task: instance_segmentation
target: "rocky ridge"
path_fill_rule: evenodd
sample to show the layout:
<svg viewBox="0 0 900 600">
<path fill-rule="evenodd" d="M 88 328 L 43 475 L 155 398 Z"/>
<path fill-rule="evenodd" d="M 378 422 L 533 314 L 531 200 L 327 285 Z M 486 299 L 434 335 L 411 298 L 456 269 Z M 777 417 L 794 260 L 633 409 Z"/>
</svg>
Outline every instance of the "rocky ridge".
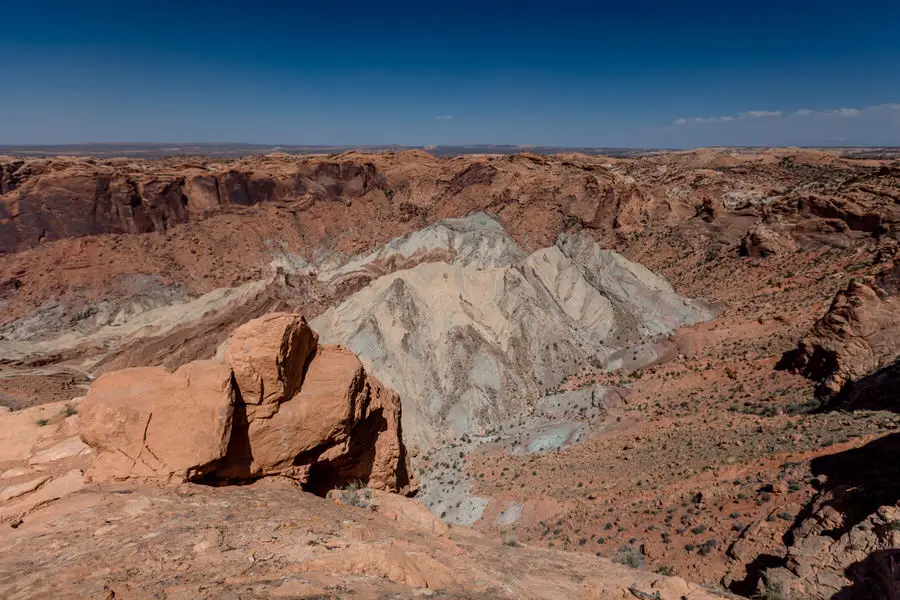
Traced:
<svg viewBox="0 0 900 600">
<path fill-rule="evenodd" d="M 897 339 L 900 334 L 900 264 L 875 276 L 851 281 L 847 288 L 838 292 L 825 315 L 818 320 L 808 335 L 801 340 L 796 351 L 785 357 L 786 365 L 799 370 L 807 377 L 817 382 L 817 391 L 820 395 L 831 397 L 838 395 L 846 386 L 894 362 L 900 355 Z"/>
</svg>

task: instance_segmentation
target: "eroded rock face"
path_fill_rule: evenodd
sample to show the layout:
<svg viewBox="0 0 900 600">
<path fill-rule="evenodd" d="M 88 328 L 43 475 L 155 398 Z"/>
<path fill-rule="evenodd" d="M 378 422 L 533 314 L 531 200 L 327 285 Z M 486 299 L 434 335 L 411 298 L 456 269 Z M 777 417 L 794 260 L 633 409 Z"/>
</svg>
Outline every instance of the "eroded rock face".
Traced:
<svg viewBox="0 0 900 600">
<path fill-rule="evenodd" d="M 302 316 L 285 313 L 272 313 L 248 322 L 234 331 L 223 346 L 223 361 L 232 367 L 244 403 L 253 405 L 278 403 L 291 399 L 303 383 L 304 370 L 316 348 L 318 337 L 310 328 Z"/>
<path fill-rule="evenodd" d="M 844 597 L 894 600 L 900 596 L 900 573 L 896 568 L 900 553 L 900 506 L 883 506 L 858 524 L 846 523 L 845 515 L 833 507 L 834 495 L 826 494 L 813 505 L 813 514 L 796 530 L 794 543 L 788 548 L 785 566 L 766 570 L 764 586 L 781 590 L 787 597 L 808 598 L 814 600 L 826 600 L 843 591 Z"/>
<path fill-rule="evenodd" d="M 816 391 L 822 396 L 834 397 L 848 384 L 890 364 L 900 356 L 896 342 L 900 333 L 900 288 L 897 284 L 897 278 L 900 274 L 900 266 L 896 267 L 879 277 L 852 281 L 845 290 L 838 292 L 826 314 L 816 323 L 808 335 L 801 340 L 797 349 L 785 356 L 785 362 L 819 384 Z"/>
<path fill-rule="evenodd" d="M 215 361 L 194 361 L 171 373 L 162 368 L 132 368 L 105 374 L 96 381 L 81 405 L 81 435 L 84 441 L 96 451 L 97 456 L 87 476 L 94 481 L 121 480 L 134 477 L 183 481 L 205 474 L 226 452 L 230 438 L 235 392 L 230 368 Z"/>
<path fill-rule="evenodd" d="M 136 233 L 163 232 L 198 215 L 232 205 L 247 206 L 258 203 L 302 197 L 338 199 L 359 197 L 386 186 L 384 176 L 370 162 L 330 161 L 289 162 L 266 160 L 264 169 L 201 168 L 192 162 L 174 170 L 165 169 L 136 170 L 115 161 L 101 163 L 68 158 L 32 161 L 0 160 L 0 219 L 6 211 L 18 217 L 14 222 L 0 224 L 0 253 L 34 246 L 45 241 L 105 233 Z"/>
<path fill-rule="evenodd" d="M 259 406 L 239 404 L 236 411 L 235 431 L 226 458 L 216 472 L 216 476 L 232 479 L 245 479 L 269 475 L 278 475 L 293 479 L 321 494 L 340 484 L 356 480 L 368 481 L 370 487 L 407 493 L 416 488 L 407 472 L 405 451 L 400 434 L 400 400 L 396 393 L 386 389 L 376 380 L 367 376 L 358 358 L 342 346 L 319 346 L 309 365 L 300 391 L 284 402 Z"/>
<path fill-rule="evenodd" d="M 409 443 L 423 450 L 437 446 L 446 435 L 481 434 L 506 420 L 527 414 L 540 397 L 552 392 L 583 363 L 610 368 L 638 366 L 627 349 L 687 324 L 711 318 L 716 312 L 706 304 L 680 297 L 665 279 L 614 252 L 603 250 L 584 233 L 561 235 L 555 245 L 527 254 L 490 215 L 477 213 L 462 219 L 448 219 L 414 234 L 398 238 L 379 251 L 353 261 L 332 272 L 319 271 L 319 278 L 342 281 L 372 279 L 368 285 L 312 321 L 325 342 L 345 344 L 360 356 L 367 368 L 400 392 L 406 401 L 404 417 Z M 386 265 L 401 263 L 416 255 L 445 257 L 384 274 Z M 648 343 L 647 356 L 658 351 Z"/>
</svg>

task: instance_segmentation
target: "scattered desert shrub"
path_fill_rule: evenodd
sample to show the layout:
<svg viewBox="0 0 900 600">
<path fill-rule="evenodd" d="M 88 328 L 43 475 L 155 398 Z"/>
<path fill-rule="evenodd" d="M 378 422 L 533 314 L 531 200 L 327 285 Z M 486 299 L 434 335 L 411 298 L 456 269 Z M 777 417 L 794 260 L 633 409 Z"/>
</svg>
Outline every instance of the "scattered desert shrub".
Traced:
<svg viewBox="0 0 900 600">
<path fill-rule="evenodd" d="M 711 553 L 714 549 L 718 547 L 718 543 L 716 539 L 710 539 L 700 545 L 698 552 L 701 556 L 705 556 Z"/>
<path fill-rule="evenodd" d="M 636 569 L 642 568 L 645 563 L 644 555 L 640 551 L 640 550 L 632 545 L 623 545 L 616 554 L 615 561 L 619 563 L 630 567 Z"/>
<path fill-rule="evenodd" d="M 343 488 L 340 489 L 339 496 L 341 501 L 345 504 L 362 508 L 372 508 L 372 496 L 371 492 L 362 481 L 354 481 L 349 483 Z"/>
<path fill-rule="evenodd" d="M 501 530 L 500 533 L 501 541 L 504 546 L 514 547 L 518 547 L 519 545 L 516 533 L 514 530 Z"/>
<path fill-rule="evenodd" d="M 765 583 L 764 589 L 753 596 L 753 600 L 785 600 L 782 588 L 779 583 L 767 580 Z"/>
</svg>

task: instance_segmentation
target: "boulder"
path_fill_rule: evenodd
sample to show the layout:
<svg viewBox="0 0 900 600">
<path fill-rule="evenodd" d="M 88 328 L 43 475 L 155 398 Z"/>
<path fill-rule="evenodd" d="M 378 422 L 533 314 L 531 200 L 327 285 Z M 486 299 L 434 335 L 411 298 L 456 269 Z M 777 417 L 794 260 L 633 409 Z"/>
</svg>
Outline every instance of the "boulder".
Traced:
<svg viewBox="0 0 900 600">
<path fill-rule="evenodd" d="M 797 349 L 786 354 L 781 365 L 797 370 L 817 383 L 817 393 L 821 396 L 832 398 L 839 394 L 848 383 L 852 383 L 892 363 L 900 357 L 896 341 L 900 335 L 900 264 L 879 277 L 851 281 L 847 288 L 838 292 L 826 314 L 817 321 L 809 333 L 801 339 Z"/>
<path fill-rule="evenodd" d="M 80 436 L 98 454 L 87 475 L 88 480 L 99 481 L 121 480 L 133 477 L 185 481 L 205 475 L 225 455 L 230 437 L 235 396 L 231 368 L 214 361 L 196 361 L 184 365 L 172 373 L 160 367 L 133 368 L 107 373 L 98 378 L 80 405 Z"/>
<path fill-rule="evenodd" d="M 376 489 L 409 492 L 414 487 L 407 473 L 405 451 L 400 434 L 400 404 L 398 396 L 367 375 L 359 359 L 351 351 L 339 346 L 320 346 L 309 364 L 301 389 L 292 398 L 271 406 L 238 405 L 232 439 L 227 456 L 215 473 L 222 478 L 245 479 L 268 475 L 279 475 L 294 479 L 312 491 L 323 493 L 348 481 L 363 480 Z"/>
<path fill-rule="evenodd" d="M 309 366 L 303 388 L 292 398 L 275 406 L 272 413 L 248 406 L 246 419 L 236 427 L 247 427 L 247 440 L 252 463 L 245 466 L 244 476 L 287 474 L 298 456 L 318 448 L 345 442 L 349 436 L 351 426 L 359 419 L 365 399 L 365 373 L 358 358 L 340 347 L 320 347 Z M 224 467 L 238 477 L 242 472 L 231 464 Z M 240 449 L 234 444 L 229 459 Z M 248 452 L 243 452 L 244 459 L 236 461 L 245 463 Z M 237 431 L 236 438 L 243 436 Z"/>
<path fill-rule="evenodd" d="M 364 395 L 361 404 L 363 409 L 350 428 L 348 437 L 341 443 L 333 446 L 317 457 L 310 473 L 309 488 L 320 493 L 349 482 L 365 481 L 370 488 L 409 494 L 417 490 L 417 483 L 408 471 L 406 450 L 402 440 L 400 398 L 395 392 L 384 386 L 374 377 L 366 376 Z"/>
<path fill-rule="evenodd" d="M 759 258 L 796 251 L 796 244 L 790 236 L 779 233 L 767 225 L 759 224 L 749 230 L 741 240 L 740 255 L 745 256 Z"/>
<path fill-rule="evenodd" d="M 310 328 L 302 316 L 288 313 L 272 313 L 249 321 L 235 330 L 224 344 L 222 355 L 224 363 L 231 366 L 244 403 L 254 405 L 283 402 L 292 398 L 302 385 L 305 368 L 316 349 L 318 337 Z"/>
<path fill-rule="evenodd" d="M 161 367 L 126 369 L 105 374 L 96 381 L 81 406 L 81 437 L 97 454 L 88 478 L 98 481 L 144 478 L 183 481 L 202 477 L 222 483 L 233 481 L 245 482 L 267 476 L 288 478 L 319 494 L 349 482 L 361 481 L 376 489 L 408 493 L 415 490 L 401 436 L 399 396 L 368 375 L 356 355 L 341 346 L 317 346 L 317 336 L 300 315 L 275 313 L 251 321 L 235 330 L 222 347 L 221 360 L 192 362 L 171 373 Z"/>
</svg>

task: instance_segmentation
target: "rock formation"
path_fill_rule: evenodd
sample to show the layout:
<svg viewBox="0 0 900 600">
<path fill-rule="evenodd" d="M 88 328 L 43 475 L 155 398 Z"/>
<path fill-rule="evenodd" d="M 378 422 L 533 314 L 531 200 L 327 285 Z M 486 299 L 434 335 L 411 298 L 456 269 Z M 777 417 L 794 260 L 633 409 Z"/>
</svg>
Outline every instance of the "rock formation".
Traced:
<svg viewBox="0 0 900 600">
<path fill-rule="evenodd" d="M 764 257 L 776 254 L 790 252 L 796 249 L 796 246 L 792 239 L 781 234 L 764 224 L 759 224 L 750 229 L 741 241 L 740 251 L 742 256 L 757 257 Z"/>
<path fill-rule="evenodd" d="M 834 501 L 834 495 L 822 496 L 814 505 L 812 515 L 794 532 L 792 545 L 788 548 L 786 566 L 767 570 L 760 587 L 779 590 L 787 597 L 807 598 L 811 600 L 828 600 L 843 590 L 854 589 L 854 598 L 868 598 L 896 600 L 900 591 L 900 506 L 883 506 L 841 535 L 835 535 L 831 531 L 844 529 L 844 515 L 828 503 Z"/>
<path fill-rule="evenodd" d="M 844 386 L 894 362 L 900 355 L 900 348 L 897 343 L 900 334 L 900 264 L 876 277 L 851 281 L 847 288 L 838 292 L 825 315 L 818 320 L 810 332 L 801 340 L 797 349 L 785 356 L 784 364 L 799 370 L 807 377 L 816 382 L 818 394 L 831 398 L 840 393 Z"/>
<path fill-rule="evenodd" d="M 759 587 L 780 590 L 784 597 L 823 600 L 831 598 L 872 598 L 880 600 L 895 600 L 900 594 L 900 435 L 896 432 L 860 447 L 816 458 L 811 463 L 822 489 L 807 506 L 805 513 L 791 529 L 783 565 L 765 570 Z"/>
<path fill-rule="evenodd" d="M 302 385 L 306 368 L 317 347 L 318 337 L 303 320 L 287 314 L 273 313 L 251 321 L 235 330 L 224 345 L 222 360 L 234 370 L 235 380 L 240 390 L 243 403 L 249 405 L 277 404 L 292 399 Z"/>
<path fill-rule="evenodd" d="M 368 376 L 356 356 L 338 346 L 317 346 L 317 337 L 301 316 L 276 312 L 248 322 L 234 331 L 223 347 L 222 361 L 193 361 L 170 373 L 163 368 L 133 368 L 104 374 L 96 381 L 82 403 L 81 438 L 98 453 L 88 477 L 96 482 L 135 478 L 183 481 L 249 479 L 270 475 L 284 476 L 322 494 L 333 487 L 354 480 L 367 481 L 372 488 L 408 493 L 416 488 L 408 471 L 401 433 L 399 396 Z"/>
<path fill-rule="evenodd" d="M 307 196 L 315 196 L 334 199 L 361 196 L 385 184 L 372 164 L 341 161 L 296 163 L 283 170 L 275 161 L 270 172 L 247 172 L 239 167 L 208 170 L 196 164 L 186 164 L 182 169 L 149 171 L 123 161 L 111 161 L 104 164 L 76 159 L 59 158 L 42 161 L 11 161 L 0 164 L 0 192 L 3 196 L 0 206 L 0 253 L 30 247 L 43 241 L 103 233 L 141 233 L 165 231 L 174 225 L 223 207 Z"/>
<path fill-rule="evenodd" d="M 900 434 L 894 432 L 861 447 L 812 459 L 811 470 L 820 488 L 785 537 L 787 547 L 779 565 L 765 569 L 758 583 L 759 592 L 815 600 L 834 598 L 893 600 L 900 598 Z M 843 410 L 888 410 L 900 413 L 900 363 L 897 359 L 900 322 L 897 281 L 900 269 L 890 265 L 876 277 L 851 282 L 845 290 L 839 291 L 829 309 L 800 344 L 799 348 L 785 355 L 785 361 L 804 370 L 804 374 L 817 382 L 817 391 Z M 745 556 L 747 564 L 765 564 L 763 557 Z"/>
<path fill-rule="evenodd" d="M 404 429 L 422 447 L 433 445 L 440 435 L 478 434 L 509 419 L 529 414 L 537 400 L 589 365 L 596 368 L 636 367 L 657 359 L 653 340 L 682 326 L 710 318 L 715 312 L 708 306 L 678 296 L 666 280 L 613 252 L 603 250 L 584 234 L 562 235 L 555 245 L 527 255 L 492 218 L 482 212 L 463 219 L 450 219 L 392 242 L 379 251 L 317 276 L 326 280 L 371 280 L 369 285 L 312 321 L 324 341 L 345 344 L 365 361 L 368 367 L 401 393 L 405 400 Z M 428 257 L 412 268 L 388 271 L 387 265 L 402 265 L 410 256 Z"/>
<path fill-rule="evenodd" d="M 196 479 L 210 472 L 225 455 L 231 434 L 235 397 L 231 368 L 213 361 L 196 361 L 183 366 L 171 373 L 160 367 L 126 369 L 105 374 L 96 381 L 81 404 L 81 437 L 98 454 L 87 477 L 96 481 L 118 480 L 134 477 L 184 481 Z"/>
</svg>

